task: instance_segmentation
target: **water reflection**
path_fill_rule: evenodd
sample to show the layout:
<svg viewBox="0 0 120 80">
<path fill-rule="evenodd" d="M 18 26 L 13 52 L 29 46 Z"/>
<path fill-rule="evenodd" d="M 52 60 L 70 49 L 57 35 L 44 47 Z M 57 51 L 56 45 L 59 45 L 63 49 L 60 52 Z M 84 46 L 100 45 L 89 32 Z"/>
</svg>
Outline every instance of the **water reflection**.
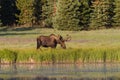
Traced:
<svg viewBox="0 0 120 80">
<path fill-rule="evenodd" d="M 120 72 L 120 64 L 76 64 L 78 65 L 70 64 L 65 64 L 49 65 L 32 64 L 19 64 L 15 65 L 0 65 L 0 80 L 120 80 L 120 76 L 119 78 Z"/>
</svg>

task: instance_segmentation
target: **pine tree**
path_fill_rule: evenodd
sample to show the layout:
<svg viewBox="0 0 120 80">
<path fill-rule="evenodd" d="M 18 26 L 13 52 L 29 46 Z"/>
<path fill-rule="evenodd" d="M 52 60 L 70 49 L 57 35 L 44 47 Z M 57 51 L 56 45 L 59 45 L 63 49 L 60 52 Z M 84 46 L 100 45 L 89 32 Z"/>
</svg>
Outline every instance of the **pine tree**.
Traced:
<svg viewBox="0 0 120 80">
<path fill-rule="evenodd" d="M 15 24 L 16 23 L 16 19 L 15 14 L 17 13 L 17 9 L 15 3 L 16 0 L 0 0 L 0 7 L 1 5 L 0 12 L 0 18 L 3 24 L 3 25 L 7 26 L 5 25 L 11 26 Z"/>
<path fill-rule="evenodd" d="M 99 0 L 95 0 L 94 2 L 93 0 L 92 7 L 91 20 L 90 29 L 97 29 L 101 27 L 102 27 L 102 22 L 101 24 L 102 20 L 102 4 Z"/>
<path fill-rule="evenodd" d="M 0 27 L 2 25 L 1 18 L 1 0 L 0 3 Z"/>
<path fill-rule="evenodd" d="M 91 9 L 91 4 L 92 6 L 91 0 L 82 0 L 80 1 L 81 5 L 79 6 L 80 16 L 79 14 L 80 23 L 79 21 L 80 24 L 78 25 L 83 26 L 83 29 L 88 29 L 89 28 L 90 20 L 90 14 L 92 10 Z"/>
<path fill-rule="evenodd" d="M 54 4 L 54 0 L 42 0 L 42 21 L 44 21 L 44 27 L 52 27 L 53 24 L 52 20 L 53 14 Z"/>
<path fill-rule="evenodd" d="M 33 12 L 35 19 L 35 24 L 40 24 L 40 22 L 42 19 L 42 1 L 40 0 L 34 0 L 34 14 Z"/>
<path fill-rule="evenodd" d="M 114 2 L 113 4 L 114 0 L 96 0 L 93 4 L 93 11 L 91 15 L 91 21 L 90 28 L 93 29 L 105 28 L 109 28 L 112 27 L 114 12 L 113 13 L 114 8 L 114 4 L 113 6 Z"/>
<path fill-rule="evenodd" d="M 79 6 L 81 5 L 79 1 L 80 0 L 58 0 L 57 4 L 55 5 L 57 5 L 56 16 L 55 14 L 53 21 L 54 19 L 53 23 L 54 21 L 54 27 L 61 30 L 80 30 L 79 21 L 80 23 L 79 15 L 80 17 L 79 13 L 80 15 Z"/>
<path fill-rule="evenodd" d="M 113 10 L 114 12 L 114 0 L 103 0 L 103 6 L 102 11 L 103 15 L 102 20 L 102 25 L 106 27 L 107 28 L 111 28 L 113 23 L 113 18 L 114 14 Z"/>
<path fill-rule="evenodd" d="M 114 26 L 119 27 L 120 27 L 120 0 L 115 0 L 115 6 L 114 13 L 115 11 L 114 19 L 113 17 L 115 24 L 114 22 Z"/>
<path fill-rule="evenodd" d="M 2 25 L 1 19 L 0 18 L 0 28 Z"/>
<path fill-rule="evenodd" d="M 34 20 L 35 20 L 34 13 L 34 7 L 33 6 L 34 0 L 17 0 L 16 3 L 16 5 L 19 11 L 20 11 L 19 15 L 15 15 L 20 19 L 18 21 L 20 25 L 23 25 L 28 24 L 25 26 L 31 26 Z"/>
</svg>

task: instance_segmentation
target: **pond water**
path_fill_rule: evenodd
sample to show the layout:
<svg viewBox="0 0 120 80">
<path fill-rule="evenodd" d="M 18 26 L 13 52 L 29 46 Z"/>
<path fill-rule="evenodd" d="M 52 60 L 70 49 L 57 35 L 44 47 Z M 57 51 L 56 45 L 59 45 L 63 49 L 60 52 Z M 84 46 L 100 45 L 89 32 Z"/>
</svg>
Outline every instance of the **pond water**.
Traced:
<svg viewBox="0 0 120 80">
<path fill-rule="evenodd" d="M 7 65 L 3 64 L 5 65 L 0 65 L 0 80 L 120 80 L 120 76 L 119 78 L 120 72 L 120 64 L 75 64 L 77 65 L 71 64 L 63 64 L 49 65 L 51 64 L 47 65 L 33 64 L 23 64 L 11 65 Z"/>
</svg>

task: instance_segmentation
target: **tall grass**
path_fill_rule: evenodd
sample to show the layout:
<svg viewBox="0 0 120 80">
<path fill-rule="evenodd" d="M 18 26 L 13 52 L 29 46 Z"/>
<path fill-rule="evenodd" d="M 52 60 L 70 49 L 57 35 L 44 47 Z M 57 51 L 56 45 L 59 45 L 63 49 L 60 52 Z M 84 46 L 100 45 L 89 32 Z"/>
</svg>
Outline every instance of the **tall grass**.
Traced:
<svg viewBox="0 0 120 80">
<path fill-rule="evenodd" d="M 105 62 L 103 63 L 110 62 L 120 62 L 120 48 L 89 48 L 73 49 L 72 48 L 70 49 L 65 50 L 61 49 L 43 49 L 42 51 L 40 50 L 28 49 L 14 50 L 6 49 L 0 50 L 0 63 L 47 63 L 45 64 L 50 63 L 52 64 L 57 63 L 92 63 L 90 62 L 94 63 Z"/>
</svg>

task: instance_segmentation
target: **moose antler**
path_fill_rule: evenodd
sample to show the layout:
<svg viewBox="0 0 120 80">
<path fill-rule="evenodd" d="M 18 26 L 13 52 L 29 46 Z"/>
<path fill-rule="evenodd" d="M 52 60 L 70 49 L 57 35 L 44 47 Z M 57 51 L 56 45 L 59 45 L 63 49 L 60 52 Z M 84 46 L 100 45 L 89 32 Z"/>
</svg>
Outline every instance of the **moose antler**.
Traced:
<svg viewBox="0 0 120 80">
<path fill-rule="evenodd" d="M 67 35 L 66 39 L 63 40 L 65 41 L 70 41 L 71 40 L 71 36 L 67 34 L 66 37 Z"/>
</svg>

